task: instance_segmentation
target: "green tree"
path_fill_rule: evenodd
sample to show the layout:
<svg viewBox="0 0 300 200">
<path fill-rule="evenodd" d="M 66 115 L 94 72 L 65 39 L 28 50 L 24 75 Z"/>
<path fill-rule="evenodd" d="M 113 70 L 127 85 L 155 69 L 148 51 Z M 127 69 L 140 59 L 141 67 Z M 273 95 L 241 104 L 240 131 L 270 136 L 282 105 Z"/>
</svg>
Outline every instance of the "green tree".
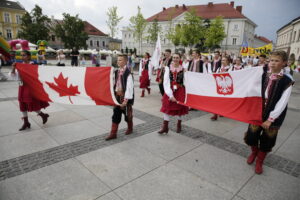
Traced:
<svg viewBox="0 0 300 200">
<path fill-rule="evenodd" d="M 110 30 L 110 36 L 113 38 L 117 35 L 118 31 L 118 26 L 119 22 L 123 19 L 123 17 L 119 17 L 117 13 L 117 7 L 113 6 L 114 7 L 109 8 L 107 13 L 106 13 L 108 17 L 108 20 L 106 22 Z"/>
<path fill-rule="evenodd" d="M 148 29 L 148 31 L 149 35 L 145 38 L 151 42 L 149 43 L 155 44 L 157 40 L 158 34 L 160 34 L 161 30 L 161 26 L 158 24 L 158 20 L 157 19 L 153 19 L 155 20 L 153 21 Z"/>
<path fill-rule="evenodd" d="M 175 48 L 181 44 L 182 36 L 182 29 L 180 24 L 178 24 L 174 27 L 176 28 L 171 29 L 169 33 L 168 32 L 168 36 L 167 38 L 174 44 Z"/>
<path fill-rule="evenodd" d="M 64 19 L 63 18 L 63 23 L 59 24 L 56 25 L 54 30 L 56 34 L 56 36 L 60 38 L 64 44 L 65 48 L 72 48 L 74 47 L 78 49 L 87 47 L 86 42 L 88 40 L 88 36 L 86 32 L 84 30 L 84 22 L 77 16 L 79 15 L 73 16 L 69 15 L 71 14 L 63 13 Z"/>
<path fill-rule="evenodd" d="M 216 17 L 210 24 L 209 28 L 207 29 L 206 34 L 205 46 L 210 49 L 213 50 L 220 47 L 220 44 L 226 36 L 225 31 L 223 20 L 223 18 L 221 17 Z"/>
<path fill-rule="evenodd" d="M 184 22 L 182 25 L 182 35 L 181 42 L 184 46 L 188 46 L 191 48 L 195 45 L 199 43 L 204 36 L 205 32 L 205 28 L 203 24 L 203 20 L 198 16 L 196 15 L 196 11 L 194 10 L 190 10 L 190 11 L 186 13 L 184 18 Z"/>
<path fill-rule="evenodd" d="M 35 44 L 38 40 L 49 40 L 49 34 L 50 28 L 49 26 L 50 20 L 47 16 L 42 14 L 42 8 L 37 5 L 36 5 L 30 13 L 27 12 L 23 15 L 21 25 L 21 29 L 17 36 L 20 38 L 25 39 Z"/>
<path fill-rule="evenodd" d="M 142 15 L 140 7 L 138 7 L 138 12 L 136 16 L 132 16 L 130 19 L 129 30 L 133 32 L 134 33 L 134 37 L 138 40 L 139 44 L 139 48 L 140 50 L 139 54 L 143 53 L 142 52 L 142 42 L 144 31 L 146 27 L 147 23 L 146 19 Z"/>
</svg>

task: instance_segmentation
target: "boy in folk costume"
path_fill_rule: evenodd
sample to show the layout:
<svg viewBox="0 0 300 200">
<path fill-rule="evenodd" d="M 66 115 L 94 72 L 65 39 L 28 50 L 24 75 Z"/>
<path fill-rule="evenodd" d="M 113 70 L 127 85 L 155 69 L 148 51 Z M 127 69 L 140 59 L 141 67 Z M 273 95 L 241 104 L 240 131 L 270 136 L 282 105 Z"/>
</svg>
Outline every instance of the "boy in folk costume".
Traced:
<svg viewBox="0 0 300 200">
<path fill-rule="evenodd" d="M 203 73 L 203 61 L 201 59 L 201 55 L 199 50 L 193 50 L 192 57 L 193 55 L 193 59 L 189 62 L 188 71 Z"/>
<path fill-rule="evenodd" d="M 170 49 L 166 49 L 164 55 L 165 56 L 160 65 L 160 70 L 159 68 L 157 72 L 157 76 L 156 80 L 158 83 L 160 92 L 163 97 L 164 94 L 163 80 L 165 68 L 166 66 L 170 66 L 170 65 L 172 62 L 171 50 Z"/>
<path fill-rule="evenodd" d="M 188 107 L 178 104 L 178 101 L 184 102 L 185 98 L 185 88 L 183 84 L 184 82 L 184 69 L 182 65 L 180 65 L 180 55 L 176 53 L 173 56 L 173 63 L 169 67 L 165 67 L 164 80 L 163 84 L 165 93 L 162 100 L 162 106 L 160 111 L 164 113 L 164 119 L 162 129 L 158 132 L 159 134 L 168 133 L 169 128 L 168 127 L 169 120 L 170 116 L 177 116 L 178 120 L 177 125 L 177 133 L 181 133 L 181 126 L 182 116 L 188 114 Z"/>
<path fill-rule="evenodd" d="M 150 54 L 146 52 L 143 59 L 141 61 L 139 67 L 140 87 L 142 90 L 141 98 L 145 96 L 145 89 L 147 89 L 149 95 L 150 93 L 150 83 L 151 77 L 150 79 L 152 72 L 152 67 L 150 63 Z"/>
<path fill-rule="evenodd" d="M 251 164 L 256 160 L 255 172 L 260 175 L 263 171 L 262 165 L 267 153 L 271 151 L 275 144 L 278 131 L 282 124 L 284 120 L 287 110 L 287 105 L 292 89 L 293 82 L 291 76 L 283 73 L 283 69 L 287 63 L 287 53 L 283 51 L 276 51 L 271 53 L 269 66 L 264 66 L 264 72 L 262 76 L 262 84 L 263 108 L 263 117 L 262 115 L 263 122 L 261 126 L 254 125 L 250 124 L 244 138 L 246 144 L 250 146 L 252 151 L 251 155 L 248 158 L 246 163 Z M 272 70 L 268 72 L 268 67 Z"/>
<path fill-rule="evenodd" d="M 118 126 L 121 121 L 122 115 L 123 113 L 125 116 L 125 121 L 127 122 L 128 128 L 126 132 L 124 133 L 127 135 L 131 134 L 133 130 L 133 122 L 132 107 L 134 100 L 134 88 L 133 77 L 131 73 L 129 68 L 127 66 L 127 55 L 119 55 L 117 59 L 117 62 L 119 69 L 115 71 L 115 82 L 114 89 L 117 101 L 122 105 L 119 106 L 115 106 L 113 110 L 112 122 L 112 126 L 110 134 L 106 137 L 106 140 L 109 140 L 117 138 L 117 136 Z"/>
<path fill-rule="evenodd" d="M 215 51 L 214 54 L 214 58 L 211 64 L 212 68 L 212 72 L 215 73 L 221 66 L 222 65 L 221 60 L 220 52 L 219 51 Z"/>
</svg>

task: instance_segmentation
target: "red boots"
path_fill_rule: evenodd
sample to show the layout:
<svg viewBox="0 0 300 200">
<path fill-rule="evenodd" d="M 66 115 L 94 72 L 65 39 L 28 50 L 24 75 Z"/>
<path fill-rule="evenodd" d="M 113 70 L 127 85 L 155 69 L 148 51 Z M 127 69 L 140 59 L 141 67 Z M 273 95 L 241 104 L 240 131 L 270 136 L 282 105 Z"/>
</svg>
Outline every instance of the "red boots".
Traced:
<svg viewBox="0 0 300 200">
<path fill-rule="evenodd" d="M 49 115 L 45 113 L 41 112 L 37 115 L 41 116 L 42 120 L 43 120 L 43 124 L 45 124 L 47 122 Z"/>
<path fill-rule="evenodd" d="M 31 125 L 28 120 L 28 117 L 24 117 L 22 118 L 24 122 L 22 126 L 19 130 L 20 131 L 22 131 L 28 128 L 30 128 Z"/>
<path fill-rule="evenodd" d="M 218 119 L 218 115 L 216 114 L 215 114 L 210 118 L 212 121 L 216 121 Z"/>
<path fill-rule="evenodd" d="M 259 150 L 257 146 L 251 146 L 252 153 L 250 155 L 247 160 L 247 162 L 249 165 L 253 163 L 254 162 Z"/>
<path fill-rule="evenodd" d="M 140 97 L 144 97 L 145 95 L 145 90 L 143 88 L 142 93 Z"/>
<path fill-rule="evenodd" d="M 248 165 L 249 164 L 252 164 L 255 160 L 256 158 L 255 173 L 258 174 L 262 174 L 263 170 L 262 166 L 263 164 L 263 162 L 267 154 L 267 152 L 263 152 L 259 150 L 257 146 L 251 146 L 252 153 L 250 155 L 247 160 Z"/>
<path fill-rule="evenodd" d="M 178 119 L 177 126 L 177 131 L 175 132 L 180 133 L 182 129 L 181 126 L 181 122 L 183 121 L 179 120 Z"/>
<path fill-rule="evenodd" d="M 167 134 L 169 129 L 168 126 L 169 121 L 164 120 L 163 123 L 162 129 L 159 131 L 157 132 L 160 134 L 166 133 Z"/>
<path fill-rule="evenodd" d="M 267 154 L 267 152 L 265 152 L 259 151 L 257 155 L 255 170 L 255 173 L 258 174 L 262 174 L 263 170 L 262 166 L 263 164 L 263 162 Z"/>
<path fill-rule="evenodd" d="M 117 138 L 118 124 L 114 123 L 112 123 L 112 125 L 110 135 L 108 135 L 105 139 L 105 140 L 109 140 Z"/>
<path fill-rule="evenodd" d="M 125 135 L 128 135 L 132 133 L 133 131 L 133 121 L 131 120 L 127 122 L 128 127 L 125 133 Z"/>
</svg>

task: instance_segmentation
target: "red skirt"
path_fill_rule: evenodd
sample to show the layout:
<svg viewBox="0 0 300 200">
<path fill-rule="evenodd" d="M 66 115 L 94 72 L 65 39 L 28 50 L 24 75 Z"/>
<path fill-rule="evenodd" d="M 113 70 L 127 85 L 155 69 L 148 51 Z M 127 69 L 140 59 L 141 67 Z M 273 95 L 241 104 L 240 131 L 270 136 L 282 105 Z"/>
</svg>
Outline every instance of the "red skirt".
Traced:
<svg viewBox="0 0 300 200">
<path fill-rule="evenodd" d="M 18 96 L 20 111 L 23 112 L 27 111 L 30 112 L 34 111 L 38 111 L 49 106 L 49 103 L 44 101 L 39 100 L 33 97 L 30 92 L 30 88 L 28 86 L 24 85 L 23 86 L 19 86 L 19 91 Z"/>
<path fill-rule="evenodd" d="M 178 104 L 175 102 L 170 101 L 168 96 L 165 94 L 164 93 L 162 100 L 162 106 L 160 111 L 166 114 L 174 116 L 179 116 L 188 114 L 188 112 L 189 108 L 185 106 Z M 173 90 L 173 94 L 176 100 L 182 102 L 186 101 L 185 100 L 185 87 L 180 87 L 174 92 Z"/>
<path fill-rule="evenodd" d="M 148 88 L 150 85 L 150 81 L 149 77 L 148 70 L 143 70 L 139 81 L 140 81 L 140 88 Z"/>
</svg>

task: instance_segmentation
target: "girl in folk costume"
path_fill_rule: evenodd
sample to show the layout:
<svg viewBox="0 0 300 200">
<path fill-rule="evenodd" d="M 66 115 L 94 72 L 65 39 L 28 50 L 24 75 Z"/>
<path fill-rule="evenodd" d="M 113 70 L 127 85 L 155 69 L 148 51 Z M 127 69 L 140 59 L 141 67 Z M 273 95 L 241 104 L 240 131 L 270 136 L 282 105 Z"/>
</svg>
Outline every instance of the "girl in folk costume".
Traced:
<svg viewBox="0 0 300 200">
<path fill-rule="evenodd" d="M 211 64 L 209 61 L 208 57 L 206 56 L 203 57 L 203 63 L 204 61 L 203 66 L 203 73 L 207 73 L 205 74 L 209 73 L 212 73 L 212 69 Z"/>
<path fill-rule="evenodd" d="M 242 63 L 242 59 L 243 58 L 239 57 L 235 59 L 235 63 L 231 68 L 229 71 L 234 71 L 244 69 L 244 67 Z"/>
<path fill-rule="evenodd" d="M 49 106 L 49 102 L 41 101 L 33 97 L 30 91 L 30 88 L 24 82 L 20 80 L 19 83 L 19 90 L 18 97 L 20 110 L 23 114 L 23 118 L 22 118 L 24 122 L 22 126 L 19 130 L 20 131 L 24 130 L 31 127 L 31 125 L 28 120 L 28 112 L 32 112 L 33 111 L 37 113 L 42 119 L 44 125 L 47 122 L 49 115 L 45 113 L 41 112 L 41 109 Z M 28 64 L 33 64 L 31 61 L 31 55 L 29 51 L 23 50 L 21 53 L 23 63 Z M 13 66 L 11 73 L 15 75 L 15 69 L 16 63 L 14 63 Z"/>
<path fill-rule="evenodd" d="M 225 73 L 229 71 L 231 67 L 230 62 L 230 58 L 227 56 L 223 56 L 221 62 L 222 60 L 221 67 L 218 68 L 216 72 L 217 73 Z M 216 114 L 214 114 L 211 118 L 212 121 L 216 121 L 218 119 L 218 115 Z"/>
<path fill-rule="evenodd" d="M 162 60 L 160 64 L 160 70 L 159 68 L 157 72 L 157 76 L 156 80 L 158 83 L 160 92 L 162 96 L 164 95 L 163 80 L 165 68 L 166 66 L 170 66 L 170 65 L 172 62 L 171 50 L 170 49 L 166 49 L 164 54 L 164 58 Z"/>
<path fill-rule="evenodd" d="M 212 66 L 212 72 L 215 73 L 221 66 L 222 65 L 221 60 L 220 52 L 219 51 L 215 51 L 214 54 L 214 58 L 211 64 Z"/>
<path fill-rule="evenodd" d="M 183 84 L 184 82 L 184 70 L 183 66 L 179 64 L 180 60 L 180 55 L 176 53 L 175 53 L 172 58 L 173 62 L 170 66 L 166 67 L 165 66 L 164 80 L 163 84 L 165 93 L 162 99 L 162 106 L 160 111 L 164 113 L 164 118 L 163 125 L 162 129 L 158 132 L 159 134 L 168 133 L 169 127 L 168 129 L 168 124 L 170 115 L 179 117 L 178 118 L 177 127 L 177 133 L 181 133 L 181 117 L 184 115 L 188 114 L 188 107 L 178 104 L 179 101 L 184 103 L 185 97 L 185 88 Z"/>
<path fill-rule="evenodd" d="M 249 58 L 251 59 L 248 59 L 247 65 L 244 67 L 246 69 L 254 67 L 253 59 Z"/>
<path fill-rule="evenodd" d="M 140 86 L 141 90 L 142 88 L 142 92 L 141 97 L 144 97 L 145 95 L 145 89 L 147 89 L 149 95 L 150 93 L 150 83 L 151 77 L 150 79 L 152 72 L 152 67 L 150 63 L 150 54 L 146 52 L 143 59 L 141 61 L 139 66 Z"/>
<path fill-rule="evenodd" d="M 268 66 L 264 66 L 264 72 L 262 76 L 262 98 L 263 96 L 262 117 L 263 123 L 259 126 L 250 124 L 244 138 L 246 144 L 250 146 L 252 151 L 251 155 L 248 158 L 246 163 L 251 164 L 256 160 L 255 172 L 260 175 L 263 171 L 262 165 L 267 153 L 271 151 L 275 144 L 278 131 L 283 123 L 287 110 L 287 105 L 292 89 L 293 82 L 291 75 L 283 73 L 283 69 L 287 62 L 287 53 L 283 51 L 279 51 L 271 53 L 269 67 L 272 71 L 268 72 Z"/>
</svg>

